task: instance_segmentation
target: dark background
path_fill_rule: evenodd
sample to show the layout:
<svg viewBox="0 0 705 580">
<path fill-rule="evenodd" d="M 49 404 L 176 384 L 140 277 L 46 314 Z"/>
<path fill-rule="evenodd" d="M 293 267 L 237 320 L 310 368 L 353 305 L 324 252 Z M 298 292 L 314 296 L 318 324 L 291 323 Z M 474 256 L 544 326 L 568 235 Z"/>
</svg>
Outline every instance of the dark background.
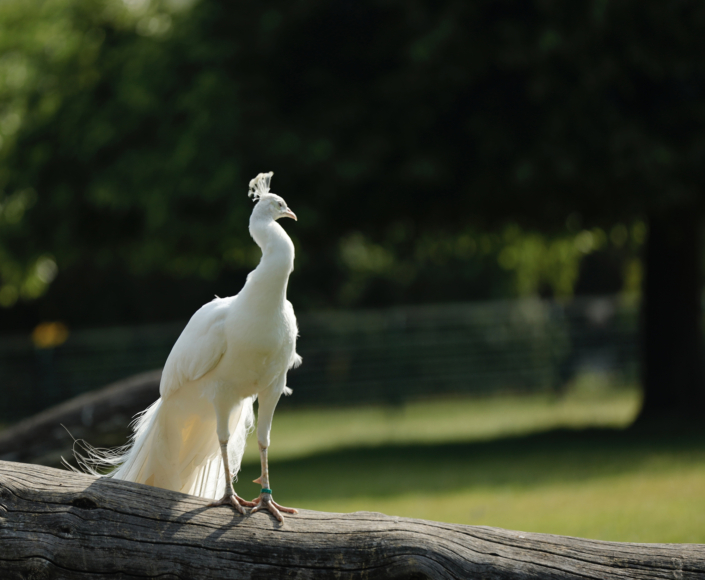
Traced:
<svg viewBox="0 0 705 580">
<path fill-rule="evenodd" d="M 299 223 L 286 225 L 298 249 L 289 295 L 299 311 L 489 299 L 532 295 L 569 301 L 572 296 L 622 292 L 641 295 L 642 381 L 646 396 L 642 417 L 702 417 L 705 400 L 701 339 L 701 238 L 705 103 L 705 9 L 699 2 L 619 1 L 422 1 L 166 2 L 90 0 L 5 1 L 0 8 L 0 205 L 0 324 L 3 333 L 30 333 L 40 322 L 60 321 L 70 329 L 183 320 L 214 295 L 235 294 L 259 257 L 245 227 L 252 206 L 246 195 L 248 180 L 261 171 L 274 170 L 273 187 L 299 216 Z"/>
</svg>

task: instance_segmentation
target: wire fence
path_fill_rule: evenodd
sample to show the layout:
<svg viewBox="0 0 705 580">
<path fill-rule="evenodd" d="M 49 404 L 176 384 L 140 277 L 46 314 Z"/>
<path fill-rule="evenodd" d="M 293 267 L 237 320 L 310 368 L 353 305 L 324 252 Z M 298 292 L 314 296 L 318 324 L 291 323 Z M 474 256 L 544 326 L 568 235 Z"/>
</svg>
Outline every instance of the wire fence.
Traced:
<svg viewBox="0 0 705 580">
<path fill-rule="evenodd" d="M 505 301 L 395 308 L 382 310 L 317 312 L 299 315 L 300 335 L 298 349 L 304 360 L 303 366 L 289 373 L 289 384 L 296 392 L 289 404 L 341 405 L 375 403 L 398 405 L 410 400 L 439 395 L 468 395 L 513 392 L 562 391 L 582 372 L 599 373 L 617 385 L 633 383 L 637 375 L 637 307 L 621 303 L 615 296 L 578 299 L 566 305 L 540 300 Z M 185 323 L 78 331 L 71 333 L 65 343 L 53 348 L 37 348 L 29 337 L 0 338 L 0 422 L 12 422 L 72 397 L 136 373 L 161 367 Z"/>
</svg>

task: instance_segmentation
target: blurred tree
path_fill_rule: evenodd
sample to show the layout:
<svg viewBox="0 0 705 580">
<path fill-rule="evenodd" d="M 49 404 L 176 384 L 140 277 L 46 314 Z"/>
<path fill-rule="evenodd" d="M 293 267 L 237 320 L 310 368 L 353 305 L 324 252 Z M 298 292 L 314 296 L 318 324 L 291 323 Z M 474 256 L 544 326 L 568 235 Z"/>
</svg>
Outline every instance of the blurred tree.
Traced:
<svg viewBox="0 0 705 580">
<path fill-rule="evenodd" d="M 438 246 L 427 242 L 441 231 L 458 243 L 460 257 L 468 226 L 487 231 L 507 223 L 550 231 L 562 230 L 567 219 L 578 219 L 586 229 L 646 217 L 650 228 L 644 289 L 646 414 L 703 414 L 705 391 L 701 370 L 698 234 L 701 219 L 705 136 L 695 129 L 705 116 L 704 7 L 695 2 L 504 0 L 407 0 L 220 2 L 213 0 L 7 0 L 0 5 L 0 73 L 5 80 L 0 89 L 0 187 L 3 191 L 0 243 L 0 303 L 10 305 L 20 296 L 35 297 L 57 276 L 42 312 L 73 304 L 76 322 L 109 321 L 110 314 L 134 321 L 172 315 L 169 303 L 190 312 L 203 301 L 202 289 L 230 292 L 253 262 L 243 226 L 250 208 L 244 193 L 248 178 L 262 170 L 275 170 L 275 191 L 282 191 L 301 219 L 294 232 L 303 250 L 292 288 L 302 306 L 390 299 L 393 288 L 418 288 L 405 299 L 436 296 L 389 247 L 409 257 Z M 456 285 L 488 296 L 499 290 L 480 287 L 490 271 L 506 292 L 509 272 L 541 245 L 526 238 L 527 244 L 507 242 L 491 267 L 476 260 L 478 276 L 451 264 L 433 278 L 436 292 Z M 380 283 L 361 293 L 363 275 Z M 176 280 L 189 296 L 172 292 Z M 381 275 L 394 264 L 394 277 Z"/>
</svg>

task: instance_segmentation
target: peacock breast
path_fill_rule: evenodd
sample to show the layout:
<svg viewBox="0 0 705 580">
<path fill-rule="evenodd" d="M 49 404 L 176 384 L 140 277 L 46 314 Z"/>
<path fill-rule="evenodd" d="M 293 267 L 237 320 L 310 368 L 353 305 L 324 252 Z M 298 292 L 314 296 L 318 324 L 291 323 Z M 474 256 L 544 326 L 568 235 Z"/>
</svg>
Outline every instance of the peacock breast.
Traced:
<svg viewBox="0 0 705 580">
<path fill-rule="evenodd" d="M 226 350 L 219 366 L 220 379 L 231 383 L 245 396 L 254 394 L 268 387 L 281 373 L 286 371 L 295 348 L 296 332 L 288 313 L 281 311 L 266 317 L 257 317 L 243 316 L 236 320 L 237 324 L 228 324 L 226 331 Z"/>
</svg>

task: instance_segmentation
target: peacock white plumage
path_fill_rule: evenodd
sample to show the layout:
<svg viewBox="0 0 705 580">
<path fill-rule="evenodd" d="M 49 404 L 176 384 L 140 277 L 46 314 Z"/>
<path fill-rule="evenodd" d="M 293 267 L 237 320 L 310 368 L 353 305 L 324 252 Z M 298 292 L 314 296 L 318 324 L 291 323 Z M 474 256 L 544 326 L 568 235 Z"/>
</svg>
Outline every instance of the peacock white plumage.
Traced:
<svg viewBox="0 0 705 580">
<path fill-rule="evenodd" d="M 243 514 L 243 506 L 253 507 L 252 513 L 265 507 L 282 523 L 281 512 L 296 513 L 294 509 L 281 507 L 273 501 L 270 487 L 267 456 L 273 413 L 281 395 L 292 392 L 286 386 L 287 370 L 302 363 L 296 352 L 297 324 L 293 308 L 286 295 L 289 276 L 293 270 L 294 248 L 292 241 L 276 220 L 283 217 L 297 218 L 282 198 L 269 191 L 272 172 L 259 175 L 250 182 L 250 195 L 256 203 L 249 222 L 250 234 L 263 251 L 260 263 L 248 276 L 244 286 L 237 296 L 215 299 L 202 307 L 193 315 L 171 350 L 162 373 L 159 399 L 135 419 L 131 443 L 113 452 L 91 448 L 76 457 L 83 468 L 96 475 L 112 469 L 106 477 L 142 483 L 216 500 L 209 505 L 230 504 Z M 248 434 L 254 426 L 253 402 L 259 398 L 257 434 L 263 474 L 254 482 L 261 483 L 262 493 L 252 503 L 235 494 L 231 480 L 239 470 Z"/>
</svg>

